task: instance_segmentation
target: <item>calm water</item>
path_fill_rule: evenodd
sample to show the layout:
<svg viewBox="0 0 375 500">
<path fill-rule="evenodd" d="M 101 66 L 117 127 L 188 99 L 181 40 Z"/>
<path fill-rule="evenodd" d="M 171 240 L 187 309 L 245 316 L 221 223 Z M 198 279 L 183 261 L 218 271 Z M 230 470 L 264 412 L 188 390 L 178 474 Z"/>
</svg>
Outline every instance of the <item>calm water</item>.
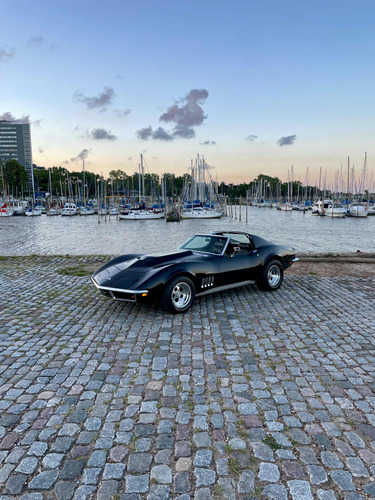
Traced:
<svg viewBox="0 0 375 500">
<path fill-rule="evenodd" d="M 248 223 L 244 222 L 246 207 L 242 207 L 242 221 L 226 217 L 208 220 L 184 220 L 178 223 L 167 223 L 163 220 L 137 221 L 117 220 L 113 218 L 106 222 L 102 216 L 100 224 L 97 216 L 56 217 L 20 217 L 0 218 L 0 255 L 62 254 L 79 255 L 99 254 L 114 255 L 131 252 L 147 253 L 173 250 L 194 233 L 204 233 L 219 230 L 238 230 L 256 234 L 273 242 L 294 246 L 298 252 L 332 252 L 336 253 L 353 252 L 375 252 L 375 217 L 335 219 L 327 217 L 316 217 L 298 212 L 282 212 L 275 209 L 248 207 Z"/>
</svg>

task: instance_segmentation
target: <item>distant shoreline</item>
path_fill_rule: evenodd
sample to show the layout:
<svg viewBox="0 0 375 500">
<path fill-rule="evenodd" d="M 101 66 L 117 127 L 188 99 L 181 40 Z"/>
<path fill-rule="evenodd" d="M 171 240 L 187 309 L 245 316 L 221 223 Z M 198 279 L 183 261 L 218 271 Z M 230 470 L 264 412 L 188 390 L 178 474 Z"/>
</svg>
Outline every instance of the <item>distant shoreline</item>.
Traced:
<svg viewBox="0 0 375 500">
<path fill-rule="evenodd" d="M 371 253 L 367 252 L 323 253 L 298 253 L 297 251 L 296 255 L 299 259 L 300 262 L 311 262 L 316 263 L 320 262 L 353 263 L 362 263 L 375 264 L 375 252 Z M 113 258 L 122 254 L 89 254 L 85 255 L 75 254 L 28 254 L 26 255 L 0 255 L 0 260 L 16 258 L 16 259 L 36 257 L 43 258 L 70 258 L 87 260 L 89 261 L 93 259 L 97 260 Z"/>
</svg>

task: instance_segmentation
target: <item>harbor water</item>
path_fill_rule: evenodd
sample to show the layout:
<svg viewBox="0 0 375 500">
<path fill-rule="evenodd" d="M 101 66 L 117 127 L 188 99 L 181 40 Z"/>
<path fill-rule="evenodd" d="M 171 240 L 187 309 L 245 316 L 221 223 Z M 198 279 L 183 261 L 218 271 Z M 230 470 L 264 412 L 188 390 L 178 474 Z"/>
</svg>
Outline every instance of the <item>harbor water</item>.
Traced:
<svg viewBox="0 0 375 500">
<path fill-rule="evenodd" d="M 176 248 L 193 234 L 225 230 L 243 231 L 260 236 L 273 242 L 294 247 L 298 253 L 334 253 L 375 252 L 375 217 L 334 219 L 327 217 L 312 216 L 309 212 L 284 212 L 268 208 L 248 207 L 246 220 L 246 207 L 242 207 L 240 220 L 237 206 L 237 218 L 225 217 L 218 219 L 194 220 L 190 219 L 166 223 L 165 219 L 136 221 L 119 220 L 112 216 L 105 221 L 104 216 L 84 216 L 64 217 L 60 216 L 16 217 L 0 218 L 0 256 L 15 256 L 36 254 L 55 255 L 115 255 L 134 252 L 145 253 L 169 251 Z"/>
</svg>

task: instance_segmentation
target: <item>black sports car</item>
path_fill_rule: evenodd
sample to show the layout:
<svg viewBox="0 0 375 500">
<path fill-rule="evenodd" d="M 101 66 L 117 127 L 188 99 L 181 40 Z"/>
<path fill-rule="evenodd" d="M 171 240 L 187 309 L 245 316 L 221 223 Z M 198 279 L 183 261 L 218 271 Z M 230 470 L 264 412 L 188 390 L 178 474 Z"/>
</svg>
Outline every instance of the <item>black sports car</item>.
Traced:
<svg viewBox="0 0 375 500">
<path fill-rule="evenodd" d="M 284 270 L 297 260 L 294 249 L 276 245 L 260 237 L 243 232 L 223 231 L 210 234 L 198 234 L 191 237 L 175 251 L 169 253 L 148 255 L 132 254 L 123 255 L 110 261 L 93 274 L 91 278 L 94 284 L 102 294 L 121 301 L 138 302 L 159 298 L 163 309 L 172 313 L 181 313 L 187 311 L 193 303 L 194 297 L 256 282 L 261 289 L 269 291 L 277 290 L 283 282 Z"/>
</svg>

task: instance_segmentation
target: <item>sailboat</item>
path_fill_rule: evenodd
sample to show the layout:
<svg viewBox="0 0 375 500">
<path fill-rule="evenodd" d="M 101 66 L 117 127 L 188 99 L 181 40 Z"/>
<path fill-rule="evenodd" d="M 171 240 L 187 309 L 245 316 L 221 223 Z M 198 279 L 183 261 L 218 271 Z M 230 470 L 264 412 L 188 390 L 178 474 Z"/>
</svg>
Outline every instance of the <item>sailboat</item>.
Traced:
<svg viewBox="0 0 375 500">
<path fill-rule="evenodd" d="M 325 215 L 332 218 L 344 218 L 346 214 L 346 210 L 342 205 L 341 203 L 333 202 L 328 204 L 327 208 L 325 210 Z"/>
<path fill-rule="evenodd" d="M 276 208 L 281 211 L 288 212 L 293 211 L 293 203 L 292 205 L 293 198 L 293 181 L 292 179 L 290 182 L 289 173 L 289 169 L 288 172 L 288 180 L 287 187 L 288 191 L 287 196 L 287 201 L 281 204 Z M 293 180 L 293 167 L 292 165 L 292 167 L 292 173 L 291 175 Z"/>
<path fill-rule="evenodd" d="M 122 212 L 118 214 L 118 219 L 127 220 L 154 220 L 163 219 L 165 216 L 163 208 L 150 208 L 146 207 L 145 200 L 144 177 L 144 169 L 143 156 L 141 153 L 141 161 L 139 165 L 138 175 L 139 195 L 139 204 L 137 207 L 125 208 Z"/>
<path fill-rule="evenodd" d="M 78 211 L 76 203 L 72 202 L 72 188 L 71 181 L 69 178 L 69 174 L 67 170 L 66 171 L 68 190 L 68 194 L 69 202 L 66 202 L 63 207 L 61 211 L 61 216 L 74 216 L 78 214 Z"/>
<path fill-rule="evenodd" d="M 25 211 L 25 215 L 29 217 L 34 216 L 41 216 L 42 214 L 42 210 L 40 206 L 35 206 L 33 205 Z"/>
<path fill-rule="evenodd" d="M 51 173 L 51 169 L 49 169 L 49 188 L 48 205 L 46 213 L 47 216 L 55 216 L 60 215 L 61 212 L 59 208 L 51 205 L 52 197 L 52 188 Z"/>
<path fill-rule="evenodd" d="M 0 217 L 8 217 L 13 215 L 13 212 L 11 208 L 5 203 L 0 207 Z"/>
<path fill-rule="evenodd" d="M 366 171 L 367 157 L 367 153 L 365 153 L 364 162 L 364 166 L 361 181 L 359 188 L 359 192 L 357 195 L 358 201 L 352 203 L 349 208 L 348 212 L 348 216 L 360 218 L 367 217 L 368 213 L 368 206 L 359 200 L 360 193 L 364 193 L 365 179 Z M 353 167 L 353 178 L 354 176 L 354 165 Z M 354 194 L 354 189 L 353 192 Z"/>
<path fill-rule="evenodd" d="M 211 180 L 210 184 L 206 178 L 207 175 L 209 178 L 208 166 L 205 162 L 204 158 L 198 155 L 194 165 L 191 165 L 191 179 L 190 192 L 186 192 L 185 199 L 188 195 L 195 201 L 191 202 L 185 201 L 180 215 L 182 219 L 209 219 L 222 217 L 222 211 L 216 208 L 212 202 L 215 196 L 217 200 L 217 194 Z"/>
</svg>

